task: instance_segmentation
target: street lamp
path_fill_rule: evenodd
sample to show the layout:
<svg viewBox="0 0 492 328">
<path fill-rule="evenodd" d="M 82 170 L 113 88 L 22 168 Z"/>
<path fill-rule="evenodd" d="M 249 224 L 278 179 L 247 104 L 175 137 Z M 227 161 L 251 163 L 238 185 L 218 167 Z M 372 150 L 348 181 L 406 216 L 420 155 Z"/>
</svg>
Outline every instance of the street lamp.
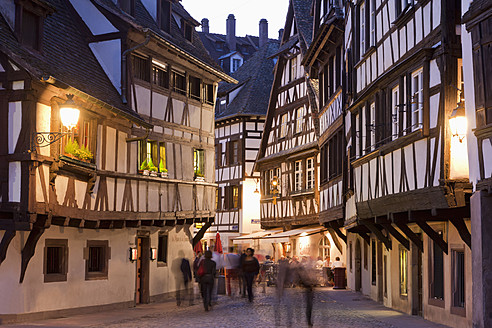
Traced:
<svg viewBox="0 0 492 328">
<path fill-rule="evenodd" d="M 277 176 L 274 176 L 271 181 L 272 190 L 273 194 L 273 204 L 276 205 L 276 200 L 278 193 L 278 180 Z"/>
<path fill-rule="evenodd" d="M 52 144 L 60 139 L 65 136 L 71 134 L 71 130 L 76 127 L 79 119 L 80 111 L 73 100 L 74 94 L 67 94 L 67 100 L 63 104 L 59 106 L 60 114 L 62 125 L 66 127 L 68 131 L 66 132 L 34 132 L 32 136 L 31 150 L 35 151 L 37 147 L 45 147 Z"/>
<path fill-rule="evenodd" d="M 465 112 L 464 99 L 463 100 L 460 94 L 460 102 L 456 105 L 458 105 L 453 111 L 449 119 L 449 124 L 451 132 L 453 137 L 457 137 L 461 144 L 466 136 L 467 126 L 467 121 L 465 116 Z"/>
</svg>

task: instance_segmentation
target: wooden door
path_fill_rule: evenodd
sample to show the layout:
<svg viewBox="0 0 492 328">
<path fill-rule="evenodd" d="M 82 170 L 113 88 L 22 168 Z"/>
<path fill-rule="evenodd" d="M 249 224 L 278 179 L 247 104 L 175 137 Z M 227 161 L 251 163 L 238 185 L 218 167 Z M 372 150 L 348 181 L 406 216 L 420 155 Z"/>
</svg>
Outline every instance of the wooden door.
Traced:
<svg viewBox="0 0 492 328">
<path fill-rule="evenodd" d="M 142 236 L 137 238 L 137 266 L 136 275 L 137 273 L 136 282 L 136 304 L 142 304 L 149 303 L 150 299 L 149 288 L 149 273 L 150 251 L 150 238 Z"/>
</svg>

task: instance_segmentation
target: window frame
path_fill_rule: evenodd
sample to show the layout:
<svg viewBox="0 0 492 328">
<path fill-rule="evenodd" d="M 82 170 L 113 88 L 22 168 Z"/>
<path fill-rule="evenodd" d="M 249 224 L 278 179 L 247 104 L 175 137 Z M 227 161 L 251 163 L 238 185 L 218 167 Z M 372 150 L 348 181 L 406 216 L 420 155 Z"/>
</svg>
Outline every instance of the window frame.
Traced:
<svg viewBox="0 0 492 328">
<path fill-rule="evenodd" d="M 87 245 L 84 249 L 85 271 L 85 280 L 108 280 L 109 264 L 109 260 L 111 257 L 111 249 L 109 246 L 109 240 L 87 240 Z M 103 255 L 101 259 L 101 270 L 97 271 L 89 271 L 89 267 L 91 259 L 90 258 L 90 248 L 94 247 L 101 247 L 103 250 Z"/>
<path fill-rule="evenodd" d="M 401 245 L 399 245 L 399 288 L 400 296 L 408 297 L 408 294 L 408 250 L 406 249 Z"/>
<path fill-rule="evenodd" d="M 453 247 L 451 250 L 451 313 L 462 316 L 466 316 L 466 259 L 465 246 L 459 247 Z M 461 274 L 463 275 L 461 279 L 462 287 L 462 293 L 463 303 L 458 305 L 457 304 L 457 297 L 459 298 L 458 284 L 460 283 L 457 278 L 459 269 L 457 266 L 458 259 L 457 258 L 458 254 L 462 254 L 462 258 L 461 265 L 462 265 Z"/>
<path fill-rule="evenodd" d="M 193 151 L 194 174 L 194 178 L 201 176 L 205 177 L 205 150 L 203 149 L 194 148 Z"/>
<path fill-rule="evenodd" d="M 411 97 L 410 101 L 411 107 L 411 132 L 421 129 L 423 127 L 424 117 L 423 119 L 424 111 L 424 100 L 423 96 L 424 92 L 423 81 L 423 66 L 411 73 L 411 79 L 410 83 L 411 89 Z M 418 81 L 419 84 L 417 88 L 419 90 L 415 90 L 415 81 Z"/>
<path fill-rule="evenodd" d="M 288 124 L 289 122 L 288 117 L 288 113 L 285 113 L 281 115 L 280 119 L 281 121 L 279 135 L 279 139 L 282 139 L 287 137 L 288 133 Z"/>
<path fill-rule="evenodd" d="M 160 266 L 166 266 L 168 265 L 168 261 L 169 239 L 169 235 L 167 231 L 159 231 L 158 235 L 157 256 L 157 265 Z M 162 241 L 165 241 L 165 245 L 162 244 Z M 164 251 L 163 249 L 164 246 Z"/>
<path fill-rule="evenodd" d="M 429 263 L 429 295 L 428 304 L 444 308 L 445 304 L 445 294 L 444 290 L 445 286 L 444 281 L 444 275 L 445 271 L 444 266 L 444 252 L 433 240 L 429 238 L 429 255 L 428 259 Z M 435 292 L 436 264 L 435 262 L 436 248 L 440 254 L 442 261 L 440 269 L 442 271 L 440 276 L 442 289 L 442 298 L 436 297 Z M 444 234 L 444 231 L 441 229 L 436 231 L 442 238 Z"/>
<path fill-rule="evenodd" d="M 299 192 L 303 190 L 303 166 L 302 168 L 303 160 L 296 160 L 298 161 L 294 161 L 294 190 L 295 192 Z"/>
<path fill-rule="evenodd" d="M 311 157 L 306 159 L 306 188 L 307 190 L 311 190 L 315 188 L 315 164 L 314 157 Z M 310 163 L 311 161 L 311 165 L 310 167 Z"/>
<path fill-rule="evenodd" d="M 296 117 L 295 134 L 298 134 L 302 132 L 303 130 L 303 125 L 306 112 L 304 106 L 302 106 L 296 109 Z"/>
<path fill-rule="evenodd" d="M 45 239 L 44 256 L 43 265 L 44 283 L 54 282 L 58 282 L 67 281 L 68 265 L 68 257 L 69 253 L 68 244 L 68 239 Z M 49 263 L 49 248 L 53 248 L 61 248 L 59 256 L 59 266 L 60 272 L 52 273 L 48 273 Z"/>
<path fill-rule="evenodd" d="M 391 101 L 392 115 L 391 119 L 392 125 L 392 140 L 396 140 L 399 136 L 400 132 L 399 125 L 400 121 L 403 116 L 401 115 L 402 111 L 400 109 L 401 104 L 400 103 L 400 85 L 398 84 L 391 88 Z"/>
</svg>

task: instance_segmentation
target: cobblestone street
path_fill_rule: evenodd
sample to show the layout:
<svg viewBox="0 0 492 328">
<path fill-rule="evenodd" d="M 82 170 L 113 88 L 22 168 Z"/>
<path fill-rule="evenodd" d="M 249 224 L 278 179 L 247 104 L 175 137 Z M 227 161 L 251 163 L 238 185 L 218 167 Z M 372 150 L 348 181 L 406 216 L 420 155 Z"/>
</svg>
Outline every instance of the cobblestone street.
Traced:
<svg viewBox="0 0 492 328">
<path fill-rule="evenodd" d="M 43 327 L 99 327 L 114 328 L 137 327 L 261 327 L 288 327 L 287 308 L 292 308 L 291 327 L 307 327 L 305 316 L 305 303 L 301 289 L 288 289 L 283 300 L 290 300 L 290 304 L 284 303 L 277 307 L 273 288 L 267 288 L 267 293 L 261 293 L 261 289 L 257 289 L 257 297 L 253 303 L 249 303 L 246 299 L 221 296 L 210 312 L 205 312 L 202 305 L 195 301 L 195 306 L 176 306 L 175 302 L 155 303 L 130 309 L 48 320 L 32 323 L 8 326 L 12 328 Z M 426 321 L 419 317 L 406 315 L 387 308 L 356 293 L 328 288 L 317 288 L 315 294 L 313 313 L 314 327 L 326 327 L 347 328 L 351 327 L 378 328 L 399 328 L 421 327 L 430 328 L 445 327 Z"/>
</svg>

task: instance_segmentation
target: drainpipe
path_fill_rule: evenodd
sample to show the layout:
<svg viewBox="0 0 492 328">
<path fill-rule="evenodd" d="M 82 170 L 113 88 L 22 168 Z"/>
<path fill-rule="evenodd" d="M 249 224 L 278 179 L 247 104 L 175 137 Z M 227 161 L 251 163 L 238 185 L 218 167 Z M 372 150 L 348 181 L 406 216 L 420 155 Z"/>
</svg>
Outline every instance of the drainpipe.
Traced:
<svg viewBox="0 0 492 328">
<path fill-rule="evenodd" d="M 127 85 L 127 55 L 141 47 L 147 45 L 150 40 L 150 32 L 148 29 L 144 29 L 144 31 L 146 35 L 146 39 L 141 43 L 129 49 L 125 50 L 122 54 L 121 63 L 122 61 L 122 69 L 123 67 L 122 74 L 121 97 L 122 102 L 125 104 L 128 102 L 126 97 Z"/>
</svg>

